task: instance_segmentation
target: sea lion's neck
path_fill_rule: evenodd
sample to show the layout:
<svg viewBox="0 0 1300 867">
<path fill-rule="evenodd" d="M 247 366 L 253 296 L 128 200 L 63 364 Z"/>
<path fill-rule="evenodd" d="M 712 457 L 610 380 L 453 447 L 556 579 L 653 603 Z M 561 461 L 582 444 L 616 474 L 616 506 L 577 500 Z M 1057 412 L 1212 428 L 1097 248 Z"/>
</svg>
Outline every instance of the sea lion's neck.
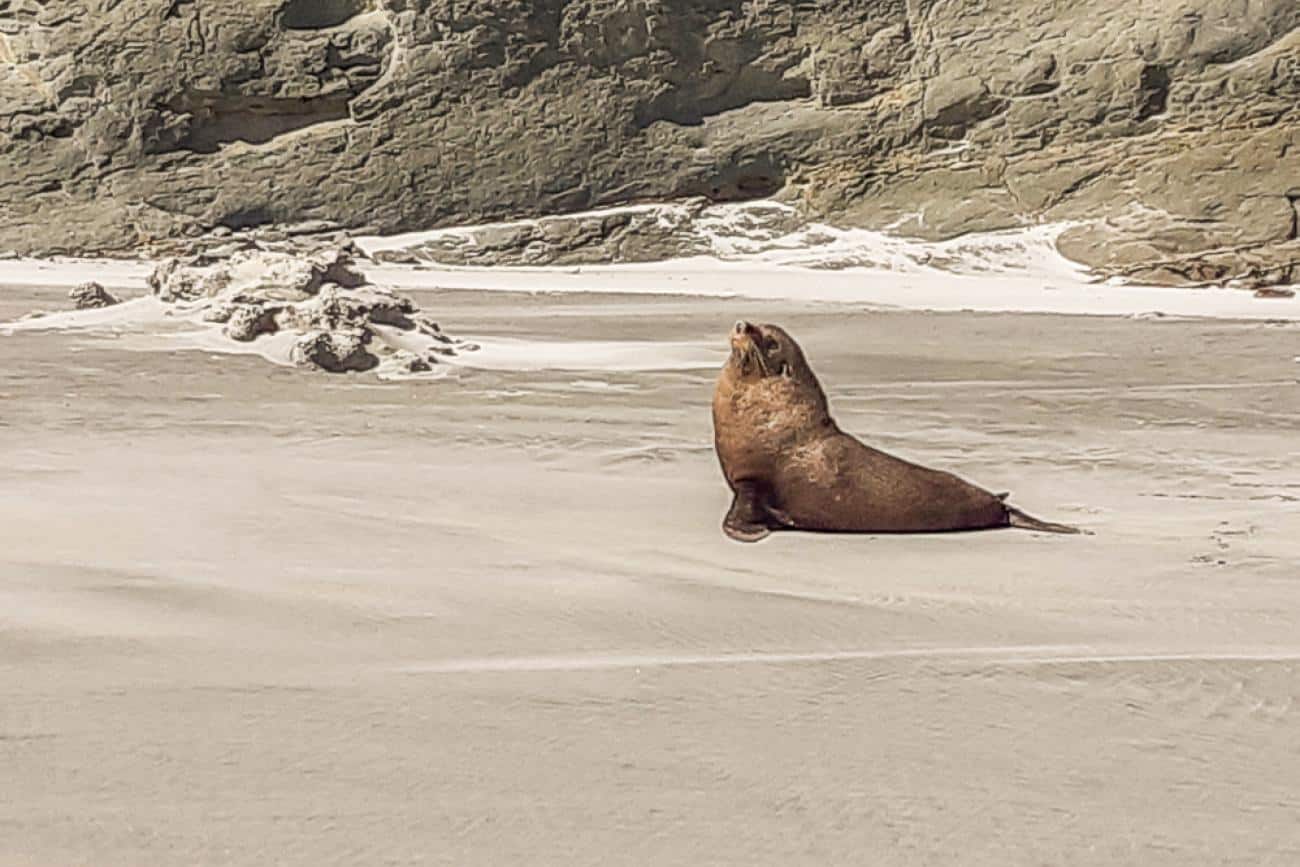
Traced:
<svg viewBox="0 0 1300 867">
<path fill-rule="evenodd" d="M 819 435 L 833 426 L 824 392 L 814 376 L 808 371 L 794 378 L 783 376 L 755 376 L 730 363 L 723 371 L 718 383 L 714 401 L 715 426 L 720 429 L 740 425 L 748 432 L 747 437 L 752 443 L 778 450 L 806 437 Z"/>
<path fill-rule="evenodd" d="M 794 375 L 762 375 L 740 363 L 734 356 L 721 372 L 714 395 L 713 406 L 715 448 L 728 481 L 733 484 L 744 479 L 769 477 L 788 453 L 802 443 L 834 432 L 836 428 L 829 416 L 825 395 L 815 377 L 804 366 Z"/>
</svg>

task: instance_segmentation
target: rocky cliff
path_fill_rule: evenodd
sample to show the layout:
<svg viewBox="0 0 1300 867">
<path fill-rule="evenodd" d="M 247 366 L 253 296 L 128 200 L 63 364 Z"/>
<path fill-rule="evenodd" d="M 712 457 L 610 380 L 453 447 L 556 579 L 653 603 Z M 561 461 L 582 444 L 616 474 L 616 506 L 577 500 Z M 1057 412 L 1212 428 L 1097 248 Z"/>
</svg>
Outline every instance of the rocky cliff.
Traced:
<svg viewBox="0 0 1300 867">
<path fill-rule="evenodd" d="M 387 232 L 689 196 L 726 200 L 779 196 L 823 219 L 932 237 L 1046 221 L 1082 221 L 1061 240 L 1065 253 L 1108 272 L 1167 282 L 1300 283 L 1300 4 L 1293 0 L 781 0 L 60 0 L 0 0 L 0 247 L 26 252 L 121 252 L 210 229 L 317 220 Z"/>
</svg>

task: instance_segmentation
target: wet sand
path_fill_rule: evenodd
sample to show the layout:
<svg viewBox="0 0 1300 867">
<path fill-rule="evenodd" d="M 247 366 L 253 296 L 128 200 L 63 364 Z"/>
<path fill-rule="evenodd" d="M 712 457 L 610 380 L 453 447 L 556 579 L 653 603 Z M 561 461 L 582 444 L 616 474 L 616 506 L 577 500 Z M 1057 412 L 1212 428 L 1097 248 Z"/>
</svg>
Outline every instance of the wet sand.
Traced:
<svg viewBox="0 0 1300 867">
<path fill-rule="evenodd" d="M 273 368 L 259 358 L 125 351 L 123 337 L 22 333 L 0 339 L 0 864 L 541 864 L 1290 865 L 1300 862 L 1300 364 L 1297 324 L 870 311 L 859 307 L 713 299 L 450 292 L 416 296 L 451 334 L 539 341 L 655 341 L 721 357 L 727 328 L 737 316 L 785 324 L 806 347 L 844 428 L 905 457 L 961 473 L 1041 517 L 1085 525 L 1094 537 L 1051 537 L 1015 531 L 924 537 L 829 537 L 783 534 L 751 547 L 728 542 L 718 527 L 729 500 L 711 450 L 708 406 L 714 370 L 460 370 L 442 381 L 390 383 Z M 63 289 L 0 289 L 0 319 L 64 304 Z"/>
</svg>

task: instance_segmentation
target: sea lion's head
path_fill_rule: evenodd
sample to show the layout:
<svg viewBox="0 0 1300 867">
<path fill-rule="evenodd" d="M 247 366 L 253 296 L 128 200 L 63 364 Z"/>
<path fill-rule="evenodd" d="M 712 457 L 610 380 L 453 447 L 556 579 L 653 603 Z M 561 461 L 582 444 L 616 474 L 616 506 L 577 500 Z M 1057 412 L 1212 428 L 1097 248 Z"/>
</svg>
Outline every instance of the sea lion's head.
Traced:
<svg viewBox="0 0 1300 867">
<path fill-rule="evenodd" d="M 781 327 L 770 324 L 755 324 L 742 320 L 735 323 L 730 335 L 731 354 L 723 370 L 723 379 L 732 390 L 753 391 L 781 401 L 801 404 L 818 416 L 827 412 L 826 399 L 820 383 L 806 360 L 799 344 Z"/>
<path fill-rule="evenodd" d="M 741 379 L 753 380 L 776 376 L 794 380 L 810 379 L 815 383 L 816 379 L 806 361 L 799 345 L 786 331 L 778 326 L 769 324 L 753 324 L 741 319 L 734 326 L 730 336 L 732 352 L 728 362 Z"/>
</svg>

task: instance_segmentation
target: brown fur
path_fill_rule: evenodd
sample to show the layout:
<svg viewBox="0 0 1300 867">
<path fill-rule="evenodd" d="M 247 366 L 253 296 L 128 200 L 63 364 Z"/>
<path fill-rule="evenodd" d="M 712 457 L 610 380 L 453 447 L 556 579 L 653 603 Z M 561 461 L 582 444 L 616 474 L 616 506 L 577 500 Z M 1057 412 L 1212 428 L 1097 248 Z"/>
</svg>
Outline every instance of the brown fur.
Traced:
<svg viewBox="0 0 1300 867">
<path fill-rule="evenodd" d="M 1032 529 L 1073 533 L 1073 528 L 1039 522 L 1005 505 L 1002 499 L 951 474 L 919 466 L 867 446 L 840 429 L 831 417 L 824 392 L 797 343 L 779 327 L 739 322 L 732 334 L 732 354 L 722 371 L 713 400 L 715 447 L 727 482 L 737 497 L 723 527 L 734 538 L 753 542 L 777 528 L 833 532 L 934 532 L 1031 525 L 1020 522 L 1021 516 L 1033 522 Z"/>
</svg>

